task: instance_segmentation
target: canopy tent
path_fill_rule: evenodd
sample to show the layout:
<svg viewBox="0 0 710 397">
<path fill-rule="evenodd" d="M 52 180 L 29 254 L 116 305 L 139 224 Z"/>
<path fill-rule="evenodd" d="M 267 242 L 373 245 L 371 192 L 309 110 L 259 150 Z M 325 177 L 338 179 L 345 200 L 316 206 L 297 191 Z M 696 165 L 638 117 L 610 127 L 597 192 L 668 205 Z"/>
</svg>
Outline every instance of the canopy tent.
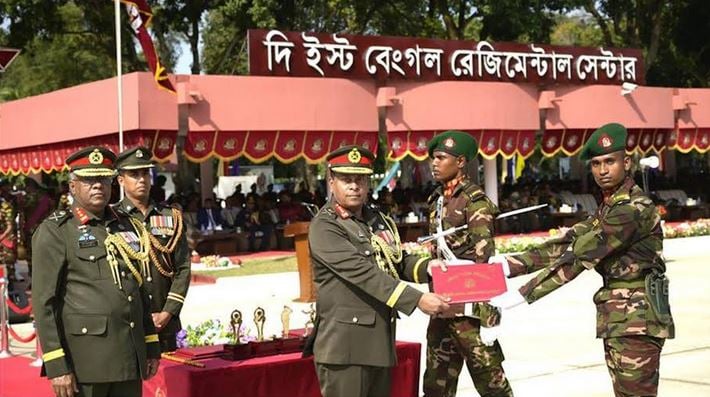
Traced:
<svg viewBox="0 0 710 397">
<path fill-rule="evenodd" d="M 533 153 L 537 137 L 542 138 L 542 155 L 551 156 L 561 152 L 569 156 L 576 155 L 592 130 L 605 123 L 615 121 L 625 124 L 630 130 L 627 150 L 645 153 L 669 148 L 685 152 L 693 150 L 705 153 L 710 145 L 710 90 L 640 87 L 622 96 L 617 85 L 559 86 L 541 91 L 536 84 L 466 81 L 392 82 L 391 86 L 376 88 L 375 82 L 335 78 L 177 75 L 177 95 L 156 89 L 150 73 L 131 73 L 123 77 L 124 141 L 126 146 L 146 145 L 153 149 L 157 160 L 166 161 L 174 151 L 177 135 L 179 114 L 186 111 L 188 132 L 183 155 L 196 163 L 212 157 L 229 160 L 244 156 L 257 163 L 275 157 L 286 164 L 301 157 L 312 163 L 321 161 L 330 150 L 345 144 L 360 144 L 376 151 L 378 143 L 378 107 L 387 109 L 384 121 L 388 132 L 389 156 L 396 161 L 408 155 L 418 159 L 426 158 L 426 142 L 437 133 L 449 129 L 462 129 L 478 139 L 483 157 L 490 160 L 500 155 L 508 159 L 516 154 L 527 157 Z M 75 149 L 92 144 L 102 144 L 118 151 L 115 79 L 107 79 L 15 101 L 0 104 L 0 173 L 13 174 L 64 169 L 64 158 Z M 545 128 L 540 137 L 541 114 Z"/>
<path fill-rule="evenodd" d="M 675 149 L 685 153 L 695 150 L 701 153 L 706 153 L 710 147 L 710 90 L 706 89 L 678 89 L 677 93 L 674 97 L 674 110 L 678 111 L 677 129 L 671 133 L 668 144 L 669 148 Z"/>
<path fill-rule="evenodd" d="M 437 133 L 450 129 L 459 129 L 471 133 L 479 142 L 481 154 L 486 158 L 493 158 L 499 154 L 508 159 L 517 153 L 527 158 L 534 150 L 535 133 L 539 127 L 539 116 L 537 106 L 537 89 L 535 85 L 491 82 L 460 82 L 444 81 L 427 83 L 398 83 L 379 94 L 378 102 L 384 106 L 388 106 L 387 117 L 388 142 L 392 159 L 398 160 L 408 155 L 420 160 L 427 157 L 426 142 Z"/>
<path fill-rule="evenodd" d="M 150 73 L 132 73 L 123 77 L 123 121 L 126 148 L 141 144 L 153 148 L 157 160 L 166 160 L 173 152 L 177 134 L 179 104 L 188 105 L 188 132 L 184 155 L 195 162 L 214 156 L 228 161 L 243 155 L 257 162 L 276 156 L 280 161 L 289 162 L 304 156 L 310 163 L 320 161 L 332 149 L 344 144 L 357 143 L 377 150 L 377 120 L 375 108 L 375 90 L 374 85 L 341 79 L 255 77 L 239 76 L 177 76 L 178 96 L 156 89 Z M 7 103 L 0 105 L 0 173 L 16 174 L 63 169 L 66 155 L 85 145 L 98 144 L 118 150 L 115 79 L 107 79 Z"/>
<path fill-rule="evenodd" d="M 631 92 L 624 95 L 620 94 L 619 87 L 595 85 L 593 86 L 566 86 L 558 87 L 551 91 L 545 91 L 541 94 L 540 107 L 546 109 L 545 122 L 545 130 L 542 137 L 541 149 L 544 156 L 551 157 L 562 151 L 567 157 L 576 155 L 593 131 L 601 125 L 611 122 L 618 122 L 628 127 L 627 151 L 645 154 L 652 150 L 659 153 L 667 147 L 667 141 L 674 128 L 673 95 L 671 88 L 646 87 L 638 87 Z"/>
</svg>

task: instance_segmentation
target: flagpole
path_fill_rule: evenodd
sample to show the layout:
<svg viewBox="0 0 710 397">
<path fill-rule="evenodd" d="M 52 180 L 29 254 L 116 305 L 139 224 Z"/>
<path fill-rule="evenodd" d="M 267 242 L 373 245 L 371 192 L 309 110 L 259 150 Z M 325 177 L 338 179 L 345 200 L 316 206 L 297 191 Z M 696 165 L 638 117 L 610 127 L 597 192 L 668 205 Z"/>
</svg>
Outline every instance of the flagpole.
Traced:
<svg viewBox="0 0 710 397">
<path fill-rule="evenodd" d="M 120 0 L 114 0 L 115 24 L 116 50 L 116 60 L 117 82 L 117 101 L 118 123 L 118 153 L 122 152 L 124 148 L 123 135 L 123 114 L 122 97 L 123 99 L 122 90 L 122 54 L 120 15 Z M 124 196 L 124 191 L 123 186 L 119 186 L 119 196 L 122 200 Z"/>
<path fill-rule="evenodd" d="M 119 142 L 118 151 L 122 152 L 124 147 L 123 142 L 123 127 L 122 84 L 122 54 L 121 50 L 122 46 L 121 39 L 120 12 L 120 0 L 114 0 L 115 22 L 116 50 L 116 60 L 117 82 L 117 100 L 118 122 L 118 130 Z"/>
</svg>

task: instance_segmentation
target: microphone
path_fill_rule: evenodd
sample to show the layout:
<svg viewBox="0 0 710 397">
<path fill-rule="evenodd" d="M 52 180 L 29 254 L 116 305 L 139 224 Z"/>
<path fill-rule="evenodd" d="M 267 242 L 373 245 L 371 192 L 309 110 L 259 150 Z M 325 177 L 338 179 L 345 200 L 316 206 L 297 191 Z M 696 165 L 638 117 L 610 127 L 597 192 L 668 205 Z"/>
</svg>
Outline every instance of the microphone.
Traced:
<svg viewBox="0 0 710 397">
<path fill-rule="evenodd" d="M 639 163 L 642 168 L 654 168 L 652 169 L 658 168 L 660 164 L 660 159 L 656 156 L 648 156 L 650 157 L 643 158 L 639 160 Z"/>
</svg>

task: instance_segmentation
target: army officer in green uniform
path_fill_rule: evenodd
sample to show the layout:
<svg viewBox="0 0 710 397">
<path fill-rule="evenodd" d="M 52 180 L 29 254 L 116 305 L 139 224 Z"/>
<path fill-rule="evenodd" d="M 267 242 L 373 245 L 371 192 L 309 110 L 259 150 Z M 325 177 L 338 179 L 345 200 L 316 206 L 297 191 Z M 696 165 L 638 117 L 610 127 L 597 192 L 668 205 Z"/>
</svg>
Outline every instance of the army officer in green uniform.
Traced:
<svg viewBox="0 0 710 397">
<path fill-rule="evenodd" d="M 144 224 L 150 236 L 151 246 L 150 265 L 141 269 L 145 287 L 149 295 L 153 321 L 160 338 L 161 350 L 167 352 L 176 350 L 176 333 L 182 328 L 179 317 L 189 285 L 191 274 L 189 253 L 182 213 L 178 208 L 152 202 L 150 198 L 151 184 L 152 154 L 150 150 L 144 147 L 138 147 L 121 152 L 117 157 L 116 164 L 118 182 L 124 189 L 125 197 L 116 207 Z"/>
<path fill-rule="evenodd" d="M 465 173 L 466 164 L 478 154 L 478 144 L 470 134 L 459 131 L 447 131 L 433 138 L 428 144 L 429 155 L 432 160 L 432 174 L 439 185 L 429 199 L 430 233 L 434 234 L 453 227 L 467 226 L 464 230 L 436 240 L 437 256 L 447 260 L 462 259 L 484 264 L 495 253 L 494 230 L 495 217 L 499 212 L 497 206 L 490 201 L 481 188 L 472 182 Z M 458 380 L 464 361 L 476 389 L 482 397 L 506 397 L 514 395 L 502 367 L 504 356 L 496 337 L 497 327 L 500 322 L 500 311 L 485 303 L 475 303 L 466 306 L 470 312 L 463 316 L 451 318 L 431 318 L 427 330 L 427 355 L 423 386 L 425 397 L 450 397 L 456 394 Z"/>
<path fill-rule="evenodd" d="M 614 122 L 598 128 L 583 146 L 581 160 L 588 160 L 595 180 L 603 193 L 597 213 L 568 230 L 563 236 L 549 241 L 540 247 L 522 254 L 492 259 L 503 263 L 511 277 L 544 269 L 541 273 L 517 290 L 513 290 L 492 299 L 490 303 L 506 309 L 525 302 L 532 303 L 572 280 L 587 269 L 594 269 L 602 276 L 603 285 L 594 296 L 597 312 L 597 337 L 603 339 L 606 361 L 616 396 L 656 396 L 658 387 L 660 354 L 666 338 L 674 338 L 674 325 L 669 306 L 668 287 L 663 256 L 663 234 L 658 213 L 653 203 L 635 183 L 630 176 L 631 160 L 625 153 L 627 134 L 625 127 Z"/>
<path fill-rule="evenodd" d="M 418 282 L 428 282 L 428 266 L 436 265 L 428 260 L 403 253 L 396 226 L 392 220 L 366 203 L 374 158 L 371 152 L 361 147 L 345 146 L 328 154 L 328 183 L 333 196 L 312 220 L 309 231 L 309 243 L 315 283 L 317 290 L 317 314 L 313 349 L 322 395 L 326 397 L 378 397 L 390 395 L 390 368 L 396 364 L 395 333 L 397 310 L 410 315 L 417 307 L 429 315 L 440 313 L 449 308 L 446 299 L 432 293 L 423 293 L 405 283 L 402 279 Z"/>
<path fill-rule="evenodd" d="M 148 260 L 148 235 L 140 222 L 131 221 L 130 217 L 107 206 L 113 180 L 115 155 L 104 147 L 88 147 L 69 156 L 66 161 L 71 170 L 69 186 L 74 202 L 70 211 L 57 210 L 43 221 L 33 236 L 33 260 L 35 267 L 33 278 L 33 310 L 43 354 L 43 374 L 49 377 L 56 396 L 141 396 L 141 379 L 147 379 L 157 372 L 160 354 L 158 339 L 150 314 L 148 297 L 140 287 L 144 280 L 140 272 L 141 263 Z"/>
</svg>

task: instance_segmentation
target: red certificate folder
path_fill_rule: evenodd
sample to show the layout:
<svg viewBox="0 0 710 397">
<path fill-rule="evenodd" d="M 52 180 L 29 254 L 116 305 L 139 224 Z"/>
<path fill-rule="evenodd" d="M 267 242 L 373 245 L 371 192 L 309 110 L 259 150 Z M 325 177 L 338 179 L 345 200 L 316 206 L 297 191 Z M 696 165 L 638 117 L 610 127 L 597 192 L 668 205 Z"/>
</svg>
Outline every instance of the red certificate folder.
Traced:
<svg viewBox="0 0 710 397">
<path fill-rule="evenodd" d="M 507 288 L 503 269 L 501 264 L 479 264 L 472 262 L 459 261 L 457 264 L 447 266 L 447 271 L 443 272 L 438 266 L 431 269 L 432 273 L 433 285 L 434 292 L 450 298 L 452 303 L 484 302 L 489 300 L 493 297 L 506 292 Z"/>
</svg>

